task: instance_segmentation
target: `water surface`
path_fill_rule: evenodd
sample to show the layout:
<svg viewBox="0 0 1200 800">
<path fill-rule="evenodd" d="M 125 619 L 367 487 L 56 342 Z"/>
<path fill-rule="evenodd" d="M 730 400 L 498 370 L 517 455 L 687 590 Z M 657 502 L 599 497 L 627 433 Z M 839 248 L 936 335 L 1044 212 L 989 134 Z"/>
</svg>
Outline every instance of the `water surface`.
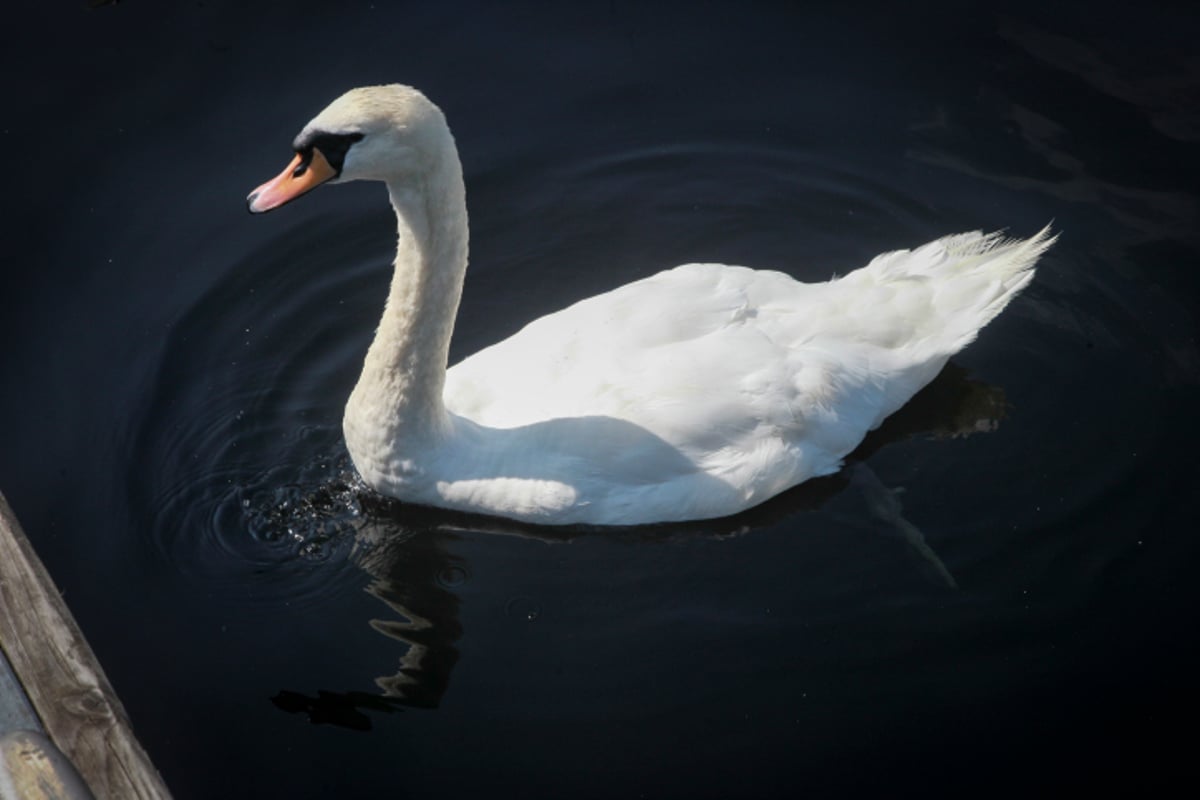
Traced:
<svg viewBox="0 0 1200 800">
<path fill-rule="evenodd" d="M 907 10 L 607 3 L 509 7 L 466 4 L 399 10 L 383 4 L 193 4 L 167 10 L 134 3 L 49 9 L 3 57 L 14 82 L 0 130 L 15 174 L 4 202 L 10 242 L 0 305 L 0 483 L 104 664 L 142 740 L 177 797 L 695 797 L 910 794 L 983 796 L 1099 784 L 1141 786 L 1182 773 L 1191 742 L 1172 729 L 1193 719 L 1198 548 L 1192 533 L 1197 389 L 1198 113 L 1193 14 L 1147 7 L 1137 16 L 1022 5 L 965 18 Z M 340 440 L 340 414 L 381 311 L 395 229 L 379 185 L 327 188 L 263 219 L 244 213 L 244 194 L 285 164 L 293 133 L 344 88 L 386 80 L 416 84 L 445 109 L 463 155 L 472 226 L 471 265 L 451 357 L 458 359 L 573 301 L 688 260 L 727 261 L 822 281 L 888 251 L 960 230 L 1001 228 L 1027 236 L 1051 219 L 1063 235 L 1026 292 L 907 410 L 864 444 L 847 469 L 731 520 L 613 532 L 540 530 L 383 502 L 358 485 Z"/>
</svg>

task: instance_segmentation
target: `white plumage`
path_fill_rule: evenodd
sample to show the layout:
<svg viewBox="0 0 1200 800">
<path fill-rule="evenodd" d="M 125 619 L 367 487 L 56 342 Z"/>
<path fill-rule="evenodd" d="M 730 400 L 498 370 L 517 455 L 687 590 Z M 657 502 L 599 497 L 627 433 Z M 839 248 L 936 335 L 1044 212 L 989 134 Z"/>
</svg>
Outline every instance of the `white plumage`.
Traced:
<svg viewBox="0 0 1200 800">
<path fill-rule="evenodd" d="M 739 512 L 811 477 L 833 473 L 868 432 L 912 397 L 1032 279 L 1034 262 L 1053 241 L 1048 229 L 1025 241 L 975 233 L 948 236 L 918 248 L 879 255 L 868 266 L 829 282 L 806 285 L 778 272 L 715 264 L 689 264 L 640 280 L 533 321 L 518 333 L 446 370 L 446 356 L 466 265 L 467 213 L 458 156 L 441 112 L 413 88 L 389 86 L 354 90 L 327 107 L 297 138 L 298 144 L 327 135 L 355 137 L 334 180 L 372 178 L 386 181 L 400 223 L 396 270 L 384 315 L 345 413 L 344 426 L 349 451 L 364 480 L 378 491 L 404 500 L 546 524 L 622 525 L 718 517 Z M 252 211 L 261 204 L 261 195 L 281 188 L 266 183 L 251 198 Z"/>
</svg>

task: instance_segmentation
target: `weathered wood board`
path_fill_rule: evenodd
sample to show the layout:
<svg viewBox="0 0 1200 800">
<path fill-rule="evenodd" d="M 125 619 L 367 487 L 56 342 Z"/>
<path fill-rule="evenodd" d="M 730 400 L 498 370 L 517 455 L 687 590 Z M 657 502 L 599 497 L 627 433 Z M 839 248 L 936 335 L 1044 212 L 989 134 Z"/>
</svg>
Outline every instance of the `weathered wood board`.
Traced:
<svg viewBox="0 0 1200 800">
<path fill-rule="evenodd" d="M 133 734 L 124 710 L 94 655 L 46 571 L 17 522 L 4 497 L 0 493 L 0 645 L 51 741 L 69 758 L 99 800 L 160 800 L 171 795 Z"/>
</svg>

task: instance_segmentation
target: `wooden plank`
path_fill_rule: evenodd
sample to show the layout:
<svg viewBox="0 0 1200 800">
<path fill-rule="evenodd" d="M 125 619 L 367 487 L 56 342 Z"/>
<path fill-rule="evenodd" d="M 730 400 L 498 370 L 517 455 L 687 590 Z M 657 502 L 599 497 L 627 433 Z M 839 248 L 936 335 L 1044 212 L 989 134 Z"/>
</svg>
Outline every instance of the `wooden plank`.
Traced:
<svg viewBox="0 0 1200 800">
<path fill-rule="evenodd" d="M 45 569 L 21 529 L 4 496 L 0 492 L 0 644 L 51 741 L 71 760 L 98 800 L 169 800 L 170 793 L 132 732 L 127 716 L 95 657 Z"/>
</svg>

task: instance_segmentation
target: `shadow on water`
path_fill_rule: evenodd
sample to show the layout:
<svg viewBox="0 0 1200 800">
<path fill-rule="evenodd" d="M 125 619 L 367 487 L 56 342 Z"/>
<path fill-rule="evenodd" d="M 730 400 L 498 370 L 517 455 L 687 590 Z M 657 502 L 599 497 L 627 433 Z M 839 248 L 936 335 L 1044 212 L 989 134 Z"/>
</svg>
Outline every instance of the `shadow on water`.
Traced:
<svg viewBox="0 0 1200 800">
<path fill-rule="evenodd" d="M 458 591 L 472 575 L 467 560 L 450 552 L 452 544 L 468 534 L 511 536 L 551 543 L 570 543 L 583 537 L 599 535 L 632 544 L 658 544 L 700 539 L 722 540 L 748 535 L 804 513 L 832 505 L 833 499 L 850 492 L 859 502 L 846 514 L 861 516 L 865 507 L 871 529 L 880 535 L 904 539 L 914 563 L 928 581 L 943 588 L 958 588 L 952 575 L 915 526 L 904 518 L 896 490 L 884 486 L 865 460 L 885 445 L 918 436 L 950 439 L 995 430 L 1006 411 L 1003 391 L 971 379 L 963 368 L 951 363 L 931 384 L 863 442 L 839 474 L 809 481 L 737 516 L 701 521 L 618 528 L 587 526 L 546 527 L 407 504 L 374 494 L 347 467 L 342 476 L 275 502 L 277 495 L 262 494 L 242 507 L 258 538 L 295 541 L 300 558 L 315 541 L 339 537 L 351 541 L 348 558 L 371 578 L 364 590 L 387 606 L 391 619 L 371 619 L 370 627 L 404 647 L 395 672 L 374 678 L 380 692 L 281 689 L 270 701 L 282 711 L 306 715 L 310 722 L 363 731 L 372 730 L 371 713 L 391 713 L 404 708 L 437 709 L 450 685 L 459 654 L 456 644 L 463 634 Z"/>
</svg>

